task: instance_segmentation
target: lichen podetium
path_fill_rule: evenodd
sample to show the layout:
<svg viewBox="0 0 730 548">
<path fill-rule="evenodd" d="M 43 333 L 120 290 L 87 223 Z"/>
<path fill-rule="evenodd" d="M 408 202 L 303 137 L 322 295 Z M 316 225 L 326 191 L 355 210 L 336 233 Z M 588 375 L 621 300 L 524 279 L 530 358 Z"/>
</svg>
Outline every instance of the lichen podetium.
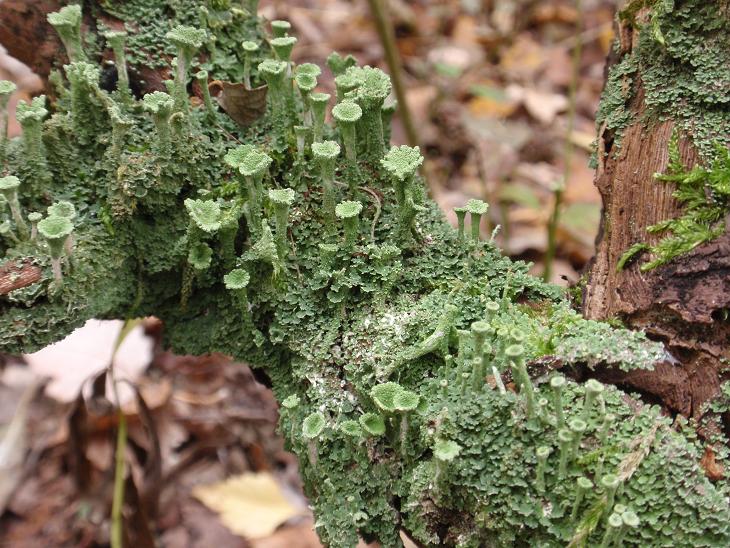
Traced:
<svg viewBox="0 0 730 548">
<path fill-rule="evenodd" d="M 355 546 L 359 537 L 399 547 L 401 529 L 426 546 L 532 546 L 597 545 L 605 538 L 633 545 L 730 546 L 730 518 L 724 485 L 710 484 L 698 464 L 700 446 L 652 408 L 609 386 L 583 385 L 535 365 L 540 357 L 565 366 L 651 368 L 665 353 L 642 335 L 584 319 L 570 308 L 562 290 L 528 275 L 529 264 L 511 261 L 478 234 L 486 203 L 470 203 L 473 238 L 460 237 L 426 195 L 417 170 L 423 160 L 419 148 L 390 148 L 388 124 L 393 112 L 387 75 L 375 69 L 354 67 L 352 57 L 330 56 L 329 66 L 342 77 L 339 104 L 355 103 L 361 108 L 340 107 L 338 129 L 322 122 L 333 101 L 313 87 L 318 69 L 290 67 L 287 23 L 276 24 L 280 60 L 275 62 L 260 20 L 222 0 L 200 9 L 198 2 L 149 0 L 105 4 L 126 26 L 127 66 L 167 67 L 185 35 L 201 58 L 186 50 L 185 65 L 165 92 L 132 99 L 127 89 L 101 90 L 88 60 L 99 58 L 101 43 L 91 39 L 65 70 L 70 81 L 40 121 L 41 138 L 9 140 L 2 170 L 10 176 L 1 207 L 0 257 L 25 258 L 45 267 L 41 282 L 0 297 L 0 348 L 4 352 L 30 351 L 57 340 L 91 317 L 124 318 L 154 314 L 166 321 L 166 344 L 181 353 L 223 352 L 264 369 L 282 406 L 280 423 L 289 447 L 299 455 L 305 487 L 315 509 L 318 535 L 331 547 Z M 223 112 L 180 98 L 204 69 L 211 78 L 271 86 L 266 114 L 242 128 Z M 50 202 L 73 204 L 75 219 L 58 219 L 67 208 L 54 207 L 50 224 L 38 216 Z M 64 236 L 73 228 L 73 256 L 48 238 Z M 33 238 L 18 220 L 29 215 L 46 236 Z M 49 266 L 53 258 L 64 282 L 56 284 Z"/>
</svg>

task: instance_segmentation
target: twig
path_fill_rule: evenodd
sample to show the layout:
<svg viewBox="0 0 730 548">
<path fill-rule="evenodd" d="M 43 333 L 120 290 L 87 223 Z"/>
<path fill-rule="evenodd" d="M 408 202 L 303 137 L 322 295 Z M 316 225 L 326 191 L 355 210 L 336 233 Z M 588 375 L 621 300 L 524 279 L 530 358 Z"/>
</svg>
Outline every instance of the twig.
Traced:
<svg viewBox="0 0 730 548">
<path fill-rule="evenodd" d="M 124 455 L 126 451 L 127 439 L 127 429 L 126 418 L 120 407 L 115 454 L 115 468 L 113 498 L 111 516 L 111 536 L 110 540 L 112 548 L 123 548 L 122 515 L 122 509 L 124 501 L 124 486 L 125 466 Z"/>
<path fill-rule="evenodd" d="M 124 502 L 125 458 L 127 439 L 127 427 L 126 418 L 122 409 L 116 379 L 114 373 L 114 359 L 119 348 L 126 337 L 141 321 L 141 319 L 127 319 L 124 324 L 116 340 L 108 369 L 118 413 L 118 425 L 115 455 L 115 470 L 111 516 L 111 528 L 110 541 L 112 548 L 123 548 L 122 510 Z"/>
<path fill-rule="evenodd" d="M 29 286 L 39 281 L 42 276 L 42 269 L 38 266 L 33 264 L 27 260 L 21 260 L 16 262 L 8 262 L 0 265 L 0 295 L 4 295 L 14 290 Z"/>
<path fill-rule="evenodd" d="M 416 146 L 418 142 L 417 135 L 406 97 L 405 89 L 402 78 L 402 65 L 395 41 L 394 31 L 387 12 L 386 0 L 368 0 L 378 34 L 385 51 L 386 60 L 391 76 L 396 97 L 399 104 L 400 115 L 405 131 L 408 142 L 411 146 Z"/>
<path fill-rule="evenodd" d="M 543 280 L 549 281 L 552 275 L 554 258 L 556 254 L 556 247 L 557 229 L 559 224 L 564 192 L 570 176 L 574 147 L 571 137 L 575 123 L 577 96 L 577 87 L 580 74 L 580 64 L 583 44 L 582 40 L 577 40 L 574 45 L 572 59 L 572 75 L 569 88 L 569 102 L 567 136 L 565 143 L 564 158 L 563 180 L 555 185 L 553 207 L 547 229 L 547 247 L 544 259 Z M 577 32 L 580 36 L 583 25 L 581 6 L 582 0 L 575 0 L 577 14 L 576 27 Z"/>
<path fill-rule="evenodd" d="M 376 211 L 371 225 L 371 241 L 375 242 L 375 228 L 378 220 L 381 214 L 381 209 L 382 203 L 376 192 L 369 188 L 364 186 L 359 186 L 358 188 L 368 193 L 374 198 L 375 202 Z"/>
</svg>

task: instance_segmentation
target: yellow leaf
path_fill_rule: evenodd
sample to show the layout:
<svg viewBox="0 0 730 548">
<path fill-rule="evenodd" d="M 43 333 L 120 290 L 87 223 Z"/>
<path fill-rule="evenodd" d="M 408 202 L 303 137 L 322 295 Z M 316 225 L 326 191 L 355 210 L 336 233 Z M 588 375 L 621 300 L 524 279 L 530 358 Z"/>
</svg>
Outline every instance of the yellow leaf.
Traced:
<svg viewBox="0 0 730 548">
<path fill-rule="evenodd" d="M 271 535 L 277 527 L 293 517 L 305 514 L 286 499 L 279 485 L 269 473 L 246 473 L 215 484 L 198 486 L 193 489 L 193 495 L 205 505 L 219 514 L 222 523 L 234 533 L 250 539 L 261 538 Z"/>
<path fill-rule="evenodd" d="M 474 96 L 468 103 L 468 107 L 471 114 L 482 117 L 505 118 L 511 115 L 519 105 L 519 102 L 503 89 L 493 83 L 488 81 L 484 81 L 471 86 L 470 91 Z"/>
</svg>

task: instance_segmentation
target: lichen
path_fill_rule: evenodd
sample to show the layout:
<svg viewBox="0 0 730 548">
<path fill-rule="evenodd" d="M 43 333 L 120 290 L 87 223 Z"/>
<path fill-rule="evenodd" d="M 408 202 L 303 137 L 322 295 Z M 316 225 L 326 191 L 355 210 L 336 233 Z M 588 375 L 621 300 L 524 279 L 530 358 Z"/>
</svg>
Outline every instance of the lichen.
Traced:
<svg viewBox="0 0 730 548">
<path fill-rule="evenodd" d="M 648 21 L 640 20 L 639 8 L 646 4 L 639 1 L 630 2 L 619 16 L 623 26 L 631 27 L 636 35 L 632 45 L 624 44 L 627 50 L 610 70 L 596 120 L 597 128 L 604 127 L 614 135 L 613 154 L 620 150 L 622 134 L 628 125 L 635 122 L 650 124 L 656 121 L 671 120 L 690 137 L 704 161 L 710 162 L 715 154 L 715 141 L 727 145 L 730 131 L 730 67 L 727 62 L 730 40 L 727 11 L 722 2 L 708 2 L 704 0 L 685 0 L 680 2 L 663 0 L 650 2 L 652 18 Z M 638 121 L 632 107 L 639 85 L 643 88 L 644 116 Z"/>
<path fill-rule="evenodd" d="M 74 205 L 74 246 L 59 285 L 49 271 L 49 239 L 14 239 L 6 205 L 0 212 L 0 254 L 7 260 L 23 258 L 45 269 L 40 282 L 0 297 L 0 348 L 5 352 L 31 351 L 59 338 L 91 317 L 124 318 L 155 314 L 166 322 L 165 343 L 180 353 L 224 352 L 264 370 L 282 407 L 280 429 L 300 459 L 305 487 L 316 512 L 316 529 L 327 546 L 355 546 L 359 537 L 398 547 L 401 528 L 427 546 L 565 545 L 571 541 L 600 544 L 615 513 L 622 523 L 609 533 L 627 544 L 701 546 L 730 544 L 730 517 L 724 487 L 709 483 L 698 464 L 700 444 L 653 409 L 613 387 L 584 386 L 550 371 L 564 366 L 566 373 L 609 366 L 626 369 L 651 368 L 664 350 L 641 335 L 583 319 L 571 309 L 563 291 L 527 274 L 530 265 L 504 257 L 491 241 L 463 240 L 426 196 L 417 170 L 423 160 L 418 148 L 389 148 L 380 116 L 389 81 L 379 70 L 353 67 L 351 58 L 330 57 L 330 66 L 356 80 L 349 92 L 364 113 L 356 129 L 355 158 L 341 155 L 334 128 L 324 122 L 329 97 L 317 93 L 293 94 L 288 72 L 261 47 L 261 63 L 282 95 L 268 94 L 269 111 L 249 127 L 240 127 L 222 112 L 186 102 L 186 114 L 175 109 L 171 97 L 150 94 L 141 99 L 93 88 L 99 102 L 76 105 L 95 112 L 88 139 L 77 139 L 68 89 L 36 120 L 49 176 L 36 185 L 14 183 L 22 213 L 44 210 L 52 202 Z M 266 45 L 257 20 L 234 8 L 195 11 L 196 2 L 109 2 L 107 7 L 125 22 L 130 64 L 168 65 L 175 48 L 164 43 L 164 35 L 177 25 L 205 27 L 209 38 L 201 49 L 210 78 L 243 79 L 242 36 Z M 17 138 L 8 143 L 5 169 L 13 176 L 29 174 L 31 158 Z M 55 223 L 65 235 L 70 220 L 55 209 L 40 231 Z M 577 479 L 586 478 L 597 488 L 586 488 L 576 504 Z M 478 224 L 487 204 L 468 205 Z M 306 113 L 311 107 L 312 143 L 297 143 L 308 138 Z M 169 133 L 169 142 L 160 147 L 160 130 Z"/>
</svg>

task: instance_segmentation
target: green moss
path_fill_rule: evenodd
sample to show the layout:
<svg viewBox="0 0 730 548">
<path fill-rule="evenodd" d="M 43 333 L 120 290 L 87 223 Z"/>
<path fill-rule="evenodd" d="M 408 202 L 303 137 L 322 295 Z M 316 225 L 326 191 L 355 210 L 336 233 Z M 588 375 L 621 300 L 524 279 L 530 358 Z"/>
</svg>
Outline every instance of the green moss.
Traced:
<svg viewBox="0 0 730 548">
<path fill-rule="evenodd" d="M 675 132 L 669 145 L 670 162 L 665 173 L 655 175 L 658 181 L 673 184 L 676 188 L 671 194 L 684 209 L 682 215 L 647 227 L 646 232 L 665 235 L 655 246 L 637 242 L 624 253 L 617 265 L 617 269 L 621 269 L 640 252 L 648 251 L 653 255 L 652 259 L 641 266 L 641 271 L 647 271 L 667 263 L 699 246 L 716 238 L 725 232 L 727 215 L 730 211 L 730 150 L 719 143 L 715 142 L 715 155 L 708 167 L 698 166 L 690 168 L 684 165 L 680 158 L 679 149 L 679 133 Z"/>
</svg>

